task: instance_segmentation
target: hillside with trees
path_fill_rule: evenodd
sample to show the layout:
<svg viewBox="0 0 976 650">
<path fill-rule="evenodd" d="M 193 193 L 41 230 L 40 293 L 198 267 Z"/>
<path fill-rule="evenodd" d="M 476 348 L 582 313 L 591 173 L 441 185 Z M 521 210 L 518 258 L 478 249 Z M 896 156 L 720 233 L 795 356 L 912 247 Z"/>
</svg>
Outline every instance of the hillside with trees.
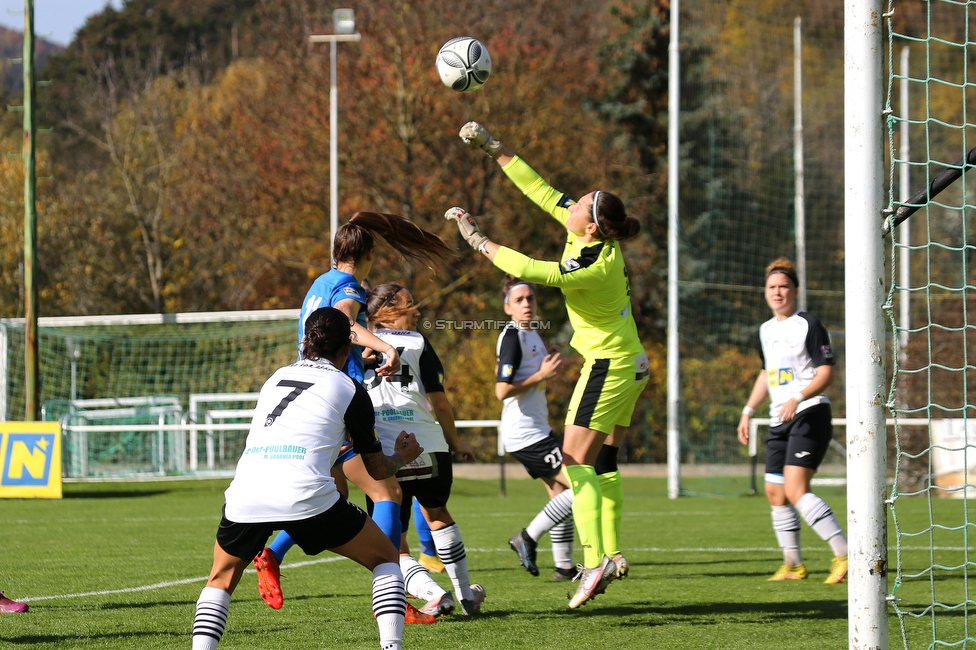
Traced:
<svg viewBox="0 0 976 650">
<path fill-rule="evenodd" d="M 0 96 L 15 96 L 22 93 L 23 83 L 23 69 L 19 62 L 15 63 L 11 61 L 23 58 L 23 36 L 21 32 L 0 26 Z M 61 53 L 65 49 L 60 46 L 37 37 L 35 43 L 35 58 L 37 67 L 42 69 L 50 58 Z"/>
<path fill-rule="evenodd" d="M 127 0 L 120 11 L 109 7 L 89 20 L 69 46 L 46 62 L 40 74 L 53 84 L 38 91 L 39 123 L 55 132 L 39 138 L 38 211 L 41 316 L 297 308 L 310 282 L 329 267 L 329 49 L 308 43 L 309 34 L 332 32 L 330 7 L 306 0 Z M 426 316 L 447 320 L 501 318 L 500 272 L 468 249 L 441 215 L 454 204 L 468 208 L 489 236 L 537 258 L 558 259 L 564 233 L 503 178 L 494 162 L 462 145 L 456 131 L 468 120 L 478 120 L 537 169 L 552 185 L 575 197 L 601 187 L 618 193 L 643 224 L 640 236 L 625 245 L 635 316 L 655 371 L 640 418 L 656 437 L 647 454 L 659 460 L 663 449 L 667 254 L 667 176 L 668 0 L 478 0 L 391 1 L 354 7 L 362 42 L 338 45 L 340 222 L 359 209 L 401 213 L 459 248 L 459 257 L 446 272 L 406 263 L 381 244 L 370 279 L 411 285 Z M 682 337 L 690 430 L 707 433 L 726 426 L 758 365 L 753 346 L 756 325 L 768 315 L 758 288 L 763 267 L 773 257 L 792 254 L 792 21 L 797 14 L 804 19 L 805 96 L 808 180 L 812 309 L 835 330 L 843 323 L 842 14 L 839 1 L 682 2 L 681 242 Z M 456 408 L 462 417 L 491 417 L 497 410 L 486 376 L 493 367 L 494 332 L 433 332 L 457 389 Z M 22 169 L 19 161 L 3 156 L 0 166 L 0 285 L 0 317 L 22 316 Z M 493 76 L 480 91 L 456 94 L 439 83 L 432 61 L 440 45 L 462 32 L 481 38 L 493 56 Z M 554 324 L 548 338 L 565 345 L 570 337 L 559 291 L 541 289 L 540 315 Z M 8 152 L 20 150 L 19 114 L 0 117 L 0 143 Z M 557 412 L 575 378 L 569 375 L 552 387 Z M 913 24 L 923 18 L 910 12 L 896 17 Z"/>
</svg>

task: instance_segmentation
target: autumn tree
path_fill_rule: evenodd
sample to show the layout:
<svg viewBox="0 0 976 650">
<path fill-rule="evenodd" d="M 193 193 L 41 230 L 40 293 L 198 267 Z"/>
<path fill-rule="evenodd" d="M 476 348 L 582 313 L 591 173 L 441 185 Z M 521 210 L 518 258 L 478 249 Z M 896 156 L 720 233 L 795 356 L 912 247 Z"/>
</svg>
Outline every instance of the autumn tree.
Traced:
<svg viewBox="0 0 976 650">
<path fill-rule="evenodd" d="M 86 222 L 89 232 L 103 232 L 103 237 L 79 240 L 73 248 L 79 263 L 97 272 L 95 299 L 113 301 L 122 309 L 158 312 L 166 310 L 172 249 L 180 247 L 185 222 L 174 221 L 170 204 L 180 182 L 179 144 L 175 137 L 175 120 L 186 111 L 188 95 L 196 84 L 191 77 L 161 74 L 161 54 L 158 50 L 143 58 L 137 51 L 117 62 L 113 57 L 91 63 L 87 76 L 87 91 L 79 99 L 79 112 L 66 118 L 64 124 L 101 155 L 102 168 L 83 171 L 62 187 L 64 201 L 75 204 L 74 220 Z"/>
</svg>

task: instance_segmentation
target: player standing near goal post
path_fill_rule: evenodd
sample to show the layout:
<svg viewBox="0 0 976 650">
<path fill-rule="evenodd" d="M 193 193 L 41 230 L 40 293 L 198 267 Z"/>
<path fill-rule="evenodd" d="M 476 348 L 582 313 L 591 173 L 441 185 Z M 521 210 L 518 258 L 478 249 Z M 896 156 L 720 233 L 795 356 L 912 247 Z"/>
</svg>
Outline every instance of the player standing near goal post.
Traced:
<svg viewBox="0 0 976 650">
<path fill-rule="evenodd" d="M 780 257 L 766 268 L 765 299 L 774 316 L 760 326 L 760 352 L 763 364 L 741 416 L 737 431 L 741 444 L 749 444 L 749 421 L 768 394 L 770 401 L 770 426 L 766 452 L 765 491 L 772 510 L 773 529 L 783 553 L 784 563 L 769 580 L 777 581 L 806 579 L 807 571 L 802 560 L 800 541 L 800 515 L 821 538 L 829 543 L 835 555 L 826 584 L 836 584 L 845 581 L 848 566 L 846 537 L 830 507 L 810 490 L 810 483 L 825 455 L 832 437 L 832 417 L 829 399 L 822 393 L 832 382 L 834 361 L 828 333 L 818 318 L 796 309 L 798 278 L 791 261 Z"/>
<path fill-rule="evenodd" d="M 333 243 L 333 268 L 316 279 L 305 296 L 298 325 L 299 353 L 304 342 L 304 322 L 310 313 L 323 306 L 333 307 L 345 313 L 352 324 L 353 345 L 342 370 L 357 382 L 362 382 L 364 375 L 363 348 L 369 348 L 385 355 L 384 363 L 375 371 L 382 376 L 389 376 L 401 369 L 397 350 L 376 337 L 368 330 L 366 316 L 367 294 L 362 284 L 372 268 L 376 237 L 380 237 L 401 254 L 411 259 L 434 263 L 455 257 L 455 252 L 437 236 L 422 229 L 407 219 L 398 215 L 361 211 L 356 213 L 336 231 Z M 379 481 L 369 474 L 353 448 L 344 450 L 337 459 L 333 474 L 345 494 L 345 477 L 361 488 L 374 505 L 370 516 L 389 538 L 397 549 L 400 545 L 401 537 L 400 519 L 401 495 L 397 481 L 392 476 Z M 258 576 L 258 590 L 263 600 L 275 610 L 283 606 L 279 564 L 294 542 L 286 531 L 281 531 L 267 548 L 260 552 L 254 561 Z M 434 623 L 435 618 L 417 610 L 408 603 L 406 623 Z M 439 609 L 439 614 L 450 613 Z"/>
<path fill-rule="evenodd" d="M 625 577 L 629 568 L 618 546 L 623 497 L 614 432 L 629 426 L 635 404 L 649 377 L 648 359 L 639 338 L 629 299 L 629 285 L 620 243 L 639 234 L 640 222 L 627 214 L 620 198 L 606 191 L 589 192 L 576 201 L 549 186 L 536 172 L 478 123 L 470 122 L 461 128 L 459 135 L 468 145 L 481 148 L 499 163 L 504 173 L 526 196 L 554 218 L 569 232 L 560 262 L 539 261 L 488 240 L 465 209 L 452 207 L 444 217 L 455 222 L 467 243 L 507 273 L 533 283 L 561 288 L 574 334 L 570 345 L 584 357 L 581 375 L 573 393 L 565 421 L 562 471 L 573 491 L 572 513 L 585 556 L 578 575 L 579 585 L 568 606 L 576 608 L 603 591 L 613 579 Z"/>
<path fill-rule="evenodd" d="M 567 480 L 561 473 L 562 461 L 561 443 L 555 438 L 550 424 L 545 382 L 556 376 L 563 364 L 557 347 L 547 348 L 536 328 L 537 305 L 534 287 L 520 279 L 510 277 L 503 286 L 503 309 L 511 319 L 499 336 L 496 348 L 496 397 L 503 401 L 500 430 L 505 451 L 521 462 L 531 477 L 543 481 L 550 499 L 542 511 L 537 514 L 526 528 L 514 534 L 509 540 L 509 546 L 517 553 L 521 565 L 533 576 L 539 576 L 536 552 L 538 541 L 547 531 L 550 536 L 555 569 L 553 581 L 571 580 L 576 574 L 572 561 L 574 534 L 572 515 L 572 491 Z"/>
<path fill-rule="evenodd" d="M 339 494 L 330 471 L 346 440 L 350 438 L 371 476 L 378 480 L 394 476 L 399 469 L 417 458 L 423 450 L 412 433 L 401 431 L 392 454 L 386 456 L 374 430 L 373 407 L 364 387 L 339 370 L 348 357 L 351 344 L 349 318 L 337 309 L 326 307 L 314 311 L 307 320 L 302 359 L 275 372 L 262 386 L 242 456 L 236 466 L 235 477 L 225 493 L 225 503 L 214 549 L 213 568 L 196 604 L 192 635 L 192 650 L 215 650 L 226 628 L 231 596 L 245 570 L 275 530 L 286 530 L 307 554 L 316 555 L 327 549 L 353 560 L 372 571 L 372 609 L 378 623 L 381 650 L 401 650 L 406 601 L 396 547 L 364 512 Z"/>
<path fill-rule="evenodd" d="M 444 390 L 444 369 L 434 349 L 426 337 L 415 331 L 420 314 L 409 290 L 398 283 L 379 284 L 370 292 L 367 305 L 368 319 L 377 337 L 397 350 L 401 359 L 401 372 L 385 379 L 368 371 L 364 384 L 373 403 L 378 435 L 385 448 L 391 448 L 402 426 L 415 433 L 426 452 L 396 475 L 405 504 L 416 498 L 430 529 L 436 550 L 452 582 L 460 602 L 462 612 L 467 615 L 479 614 L 487 593 L 481 585 L 470 583 L 466 552 L 460 529 L 447 508 L 453 482 L 452 452 L 469 461 L 476 460 L 470 445 L 459 439 L 452 406 Z M 454 607 L 453 598 L 433 581 L 426 570 L 407 553 L 405 535 L 401 545 L 401 565 L 408 592 L 429 601 L 421 612 L 435 615 L 444 609 L 449 613 Z M 401 507 L 400 520 L 403 532 L 407 530 L 411 515 L 411 507 Z"/>
</svg>

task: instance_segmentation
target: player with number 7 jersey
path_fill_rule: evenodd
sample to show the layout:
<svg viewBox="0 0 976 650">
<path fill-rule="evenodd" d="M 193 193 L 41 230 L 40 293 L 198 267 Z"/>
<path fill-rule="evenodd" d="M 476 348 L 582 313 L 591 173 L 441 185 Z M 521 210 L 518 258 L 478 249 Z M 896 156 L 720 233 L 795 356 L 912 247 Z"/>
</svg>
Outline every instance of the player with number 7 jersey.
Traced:
<svg viewBox="0 0 976 650">
<path fill-rule="evenodd" d="M 380 647 L 386 650 L 401 650 L 406 607 L 404 586 L 396 547 L 369 517 L 337 491 L 331 469 L 345 440 L 350 439 L 371 477 L 378 480 L 389 478 L 423 451 L 412 434 L 401 430 L 391 454 L 384 454 L 375 432 L 371 402 L 362 385 L 340 371 L 350 352 L 350 322 L 345 313 L 327 306 L 314 311 L 306 321 L 302 360 L 276 371 L 262 386 L 241 459 L 237 463 L 234 479 L 225 492 L 225 505 L 216 536 L 212 569 L 197 602 L 192 631 L 192 650 L 215 650 L 226 628 L 231 597 L 249 564 L 275 530 L 284 530 L 310 556 L 329 550 L 351 559 L 372 571 L 372 608 L 378 624 Z"/>
<path fill-rule="evenodd" d="M 453 411 L 444 389 L 444 369 L 428 339 L 415 330 L 420 314 L 409 291 L 399 284 L 385 283 L 371 290 L 367 303 L 368 319 L 375 335 L 398 352 L 401 362 L 400 373 L 386 378 L 371 375 L 368 370 L 364 381 L 373 404 L 377 431 L 384 449 L 393 448 L 397 431 L 404 427 L 415 433 L 426 452 L 396 473 L 405 504 L 416 498 L 430 527 L 435 546 L 460 600 L 462 612 L 468 615 L 479 614 L 486 590 L 480 585 L 470 583 L 466 554 L 460 530 L 447 507 L 453 481 L 452 451 L 473 462 L 474 452 L 458 438 Z M 400 508 L 402 530 L 407 530 L 412 508 Z M 411 589 L 411 576 L 407 575 L 407 590 Z M 408 551 L 401 542 L 401 552 Z"/>
</svg>

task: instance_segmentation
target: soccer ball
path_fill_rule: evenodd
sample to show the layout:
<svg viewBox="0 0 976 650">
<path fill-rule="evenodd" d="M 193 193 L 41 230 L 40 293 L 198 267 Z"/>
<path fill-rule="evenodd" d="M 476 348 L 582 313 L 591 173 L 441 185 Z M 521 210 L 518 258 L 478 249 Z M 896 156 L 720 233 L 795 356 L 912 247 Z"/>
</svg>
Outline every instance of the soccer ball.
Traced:
<svg viewBox="0 0 976 650">
<path fill-rule="evenodd" d="M 441 47 L 436 58 L 436 67 L 441 81 L 452 90 L 465 92 L 478 89 L 487 81 L 491 72 L 491 59 L 487 48 L 477 39 L 470 37 L 458 37 L 450 40 Z"/>
</svg>

